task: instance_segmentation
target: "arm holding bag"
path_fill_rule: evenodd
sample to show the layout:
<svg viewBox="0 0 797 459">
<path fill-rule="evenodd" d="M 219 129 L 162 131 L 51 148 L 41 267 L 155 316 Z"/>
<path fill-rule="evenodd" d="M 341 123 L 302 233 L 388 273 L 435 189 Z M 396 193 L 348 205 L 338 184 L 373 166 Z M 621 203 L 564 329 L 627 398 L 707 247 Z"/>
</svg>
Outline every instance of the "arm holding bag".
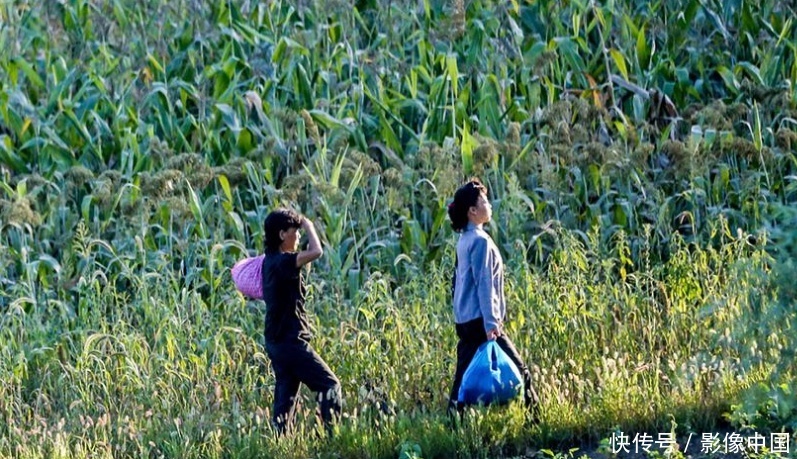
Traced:
<svg viewBox="0 0 797 459">
<path fill-rule="evenodd" d="M 259 256 L 246 258 L 237 262 L 231 269 L 231 275 L 237 289 L 246 296 L 255 299 L 263 299 L 262 282 L 262 267 L 265 255 Z"/>
<path fill-rule="evenodd" d="M 518 368 L 494 340 L 486 342 L 480 346 L 464 374 L 458 395 L 458 401 L 467 404 L 488 404 L 495 403 L 500 404 L 508 402 L 523 393 L 523 382 Z"/>
</svg>

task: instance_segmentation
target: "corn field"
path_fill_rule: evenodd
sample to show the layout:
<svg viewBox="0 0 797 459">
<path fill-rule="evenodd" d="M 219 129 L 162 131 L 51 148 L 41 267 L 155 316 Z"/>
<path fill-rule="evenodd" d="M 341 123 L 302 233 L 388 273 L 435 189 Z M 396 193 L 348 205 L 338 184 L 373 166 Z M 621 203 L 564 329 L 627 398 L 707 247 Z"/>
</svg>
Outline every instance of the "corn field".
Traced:
<svg viewBox="0 0 797 459">
<path fill-rule="evenodd" d="M 788 433 L 796 443 L 797 409 L 795 376 L 797 263 L 797 5 L 790 1 L 696 0 L 412 0 L 172 0 L 0 0 L 0 458 L 216 458 L 237 457 L 401 458 L 618 457 L 608 443 L 614 432 L 672 432 L 679 440 L 679 457 L 723 457 L 684 449 L 682 438 L 708 432 Z M 473 175 L 488 186 L 495 217 L 487 229 L 503 253 L 507 271 L 508 331 L 531 368 L 541 403 L 540 423 L 529 423 L 520 406 L 472 408 L 462 428 L 452 429 L 445 410 L 457 353 L 449 287 L 457 238 L 445 211 L 457 187 Z M 343 418 L 330 437 L 319 431 L 311 392 L 303 390 L 296 433 L 278 438 L 269 424 L 274 378 L 262 345 L 264 304 L 237 293 L 229 273 L 235 261 L 263 252 L 263 219 L 278 206 L 291 206 L 315 221 L 325 250 L 310 272 L 308 306 L 317 348 L 343 384 Z M 767 450 L 748 457 L 779 457 Z"/>
</svg>

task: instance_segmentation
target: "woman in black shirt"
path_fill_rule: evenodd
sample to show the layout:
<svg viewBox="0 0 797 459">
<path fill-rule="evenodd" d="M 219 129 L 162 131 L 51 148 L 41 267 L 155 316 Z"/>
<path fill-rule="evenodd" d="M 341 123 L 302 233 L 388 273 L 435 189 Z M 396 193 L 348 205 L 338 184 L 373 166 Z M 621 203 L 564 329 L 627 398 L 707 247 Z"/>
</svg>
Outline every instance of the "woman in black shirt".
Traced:
<svg viewBox="0 0 797 459">
<path fill-rule="evenodd" d="M 272 421 L 278 433 L 282 434 L 292 428 L 300 382 L 306 384 L 312 391 L 317 392 L 322 419 L 328 430 L 341 411 L 341 388 L 339 380 L 324 361 L 310 345 L 311 334 L 304 305 L 306 290 L 301 267 L 319 258 L 323 253 L 319 238 L 311 221 L 288 209 L 279 209 L 270 213 L 264 221 L 266 253 L 262 268 L 263 286 L 263 298 L 266 304 L 265 331 L 265 347 L 272 364 L 276 380 Z M 300 229 L 308 233 L 309 243 L 306 250 L 297 251 L 300 234 Z"/>
</svg>

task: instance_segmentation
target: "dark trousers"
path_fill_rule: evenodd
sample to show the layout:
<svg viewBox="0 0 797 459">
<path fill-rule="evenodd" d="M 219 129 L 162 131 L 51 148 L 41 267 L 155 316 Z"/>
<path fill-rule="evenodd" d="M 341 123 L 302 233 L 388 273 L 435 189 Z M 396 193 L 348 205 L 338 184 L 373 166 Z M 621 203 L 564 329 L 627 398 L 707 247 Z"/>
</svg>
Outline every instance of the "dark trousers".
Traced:
<svg viewBox="0 0 797 459">
<path fill-rule="evenodd" d="M 481 344 L 487 341 L 483 320 L 479 318 L 471 321 L 456 325 L 456 330 L 459 340 L 457 347 L 457 361 L 453 385 L 450 394 L 450 410 L 461 411 L 465 406 L 458 401 L 458 395 L 464 374 Z M 495 340 L 501 348 L 515 364 L 521 374 L 524 384 L 524 401 L 527 408 L 536 416 L 536 408 L 539 400 L 532 384 L 530 371 L 521 358 L 513 343 L 505 333 Z"/>
<path fill-rule="evenodd" d="M 329 430 L 334 419 L 339 417 L 341 410 L 341 388 L 339 380 L 324 361 L 307 342 L 298 339 L 287 342 L 272 343 L 266 342 L 266 351 L 271 361 L 276 380 L 272 417 L 272 421 L 278 433 L 282 434 L 292 428 L 300 383 L 303 383 L 318 395 L 321 418 L 325 426 Z"/>
</svg>

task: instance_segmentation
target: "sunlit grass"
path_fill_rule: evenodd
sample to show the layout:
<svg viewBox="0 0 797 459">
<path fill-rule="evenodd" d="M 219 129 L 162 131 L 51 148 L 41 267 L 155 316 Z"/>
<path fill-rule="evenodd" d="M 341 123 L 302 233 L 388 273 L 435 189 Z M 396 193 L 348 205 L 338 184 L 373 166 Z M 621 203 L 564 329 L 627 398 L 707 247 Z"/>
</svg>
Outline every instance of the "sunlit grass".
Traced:
<svg viewBox="0 0 797 459">
<path fill-rule="evenodd" d="M 669 429 L 672 420 L 682 429 L 710 430 L 719 423 L 745 388 L 765 380 L 780 361 L 780 349 L 793 344 L 778 309 L 759 273 L 768 259 L 760 249 L 744 248 L 744 238 L 715 250 L 680 246 L 668 264 L 636 271 L 623 283 L 605 274 L 612 262 L 592 260 L 586 246 L 573 242 L 556 252 L 548 271 L 524 269 L 511 257 L 508 296 L 512 317 L 507 329 L 531 366 L 542 401 L 541 424 L 529 425 L 521 409 L 471 411 L 462 430 L 452 430 L 445 412 L 455 341 L 446 294 L 446 269 L 438 268 L 412 276 L 398 288 L 384 274 L 366 279 L 359 302 L 353 304 L 331 295 L 323 273 L 317 273 L 311 295 L 316 345 L 344 383 L 345 416 L 334 439 L 315 439 L 315 404 L 307 392 L 299 410 L 300 432 L 285 440 L 275 440 L 268 422 L 273 379 L 260 346 L 262 315 L 259 305 L 245 302 L 227 281 L 213 302 L 177 285 L 178 280 L 159 274 L 157 261 L 143 266 L 134 276 L 148 279 L 146 287 L 129 293 L 124 302 L 97 277 L 80 290 L 85 309 L 63 311 L 65 300 L 55 299 L 27 310 L 11 309 L 2 316 L 2 412 L 5 419 L 0 449 L 5 455 L 66 456 L 162 453 L 170 457 L 224 456 L 262 449 L 282 458 L 336 453 L 348 457 L 391 457 L 404 445 L 417 445 L 425 454 L 475 456 L 516 455 L 528 448 L 601 440 L 619 425 L 630 432 Z M 227 276 L 223 266 L 212 275 Z"/>
<path fill-rule="evenodd" d="M 661 1 L 657 2 L 451 1 L 94 2 L 79 0 L 66 2 L 0 1 L 0 382 L 0 457 L 512 457 L 598 444 L 614 430 L 701 432 L 721 426 L 778 430 L 794 428 L 794 257 L 797 252 L 797 109 L 794 10 L 788 2 Z M 509 333 L 532 368 L 542 401 L 541 423 L 532 427 L 517 407 L 472 411 L 459 431 L 451 428 L 445 411 L 456 343 L 448 291 L 455 238 L 447 226 L 446 205 L 459 182 L 473 173 L 488 183 L 496 215 L 490 231 L 506 257 Z M 262 348 L 263 303 L 247 302 L 233 289 L 228 270 L 237 259 L 262 250 L 262 219 L 277 205 L 292 205 L 316 221 L 326 254 L 311 270 L 310 305 L 317 347 L 344 383 L 345 416 L 333 439 L 317 433 L 313 402 L 305 391 L 296 435 L 277 440 L 269 425 L 273 378 Z"/>
</svg>

